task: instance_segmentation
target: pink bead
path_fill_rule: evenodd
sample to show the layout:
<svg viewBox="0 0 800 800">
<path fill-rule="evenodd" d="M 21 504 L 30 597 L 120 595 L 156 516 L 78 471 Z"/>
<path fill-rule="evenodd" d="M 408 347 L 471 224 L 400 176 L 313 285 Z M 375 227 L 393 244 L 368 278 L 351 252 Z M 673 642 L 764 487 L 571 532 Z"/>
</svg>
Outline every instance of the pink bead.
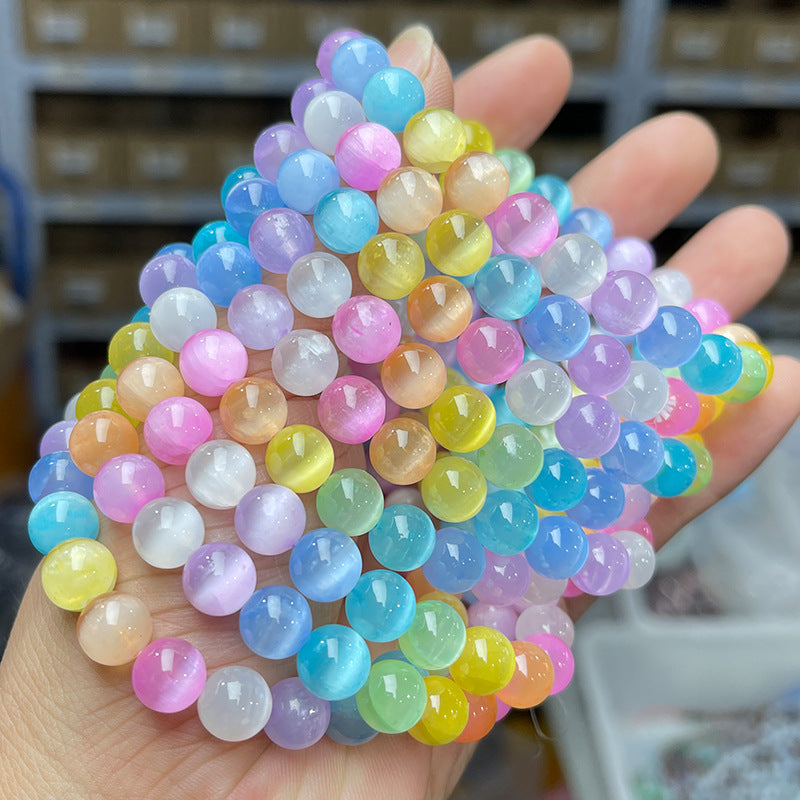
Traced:
<svg viewBox="0 0 800 800">
<path fill-rule="evenodd" d="M 572 598 L 577 597 L 583 594 L 582 590 L 578 589 L 572 581 L 568 579 L 567 585 L 564 591 L 562 596 L 565 598 Z"/>
<path fill-rule="evenodd" d="M 248 358 L 246 349 L 235 335 L 217 328 L 197 332 L 186 341 L 180 352 L 179 365 L 183 379 L 192 389 L 202 395 L 213 397 L 221 396 L 232 383 L 246 376 L 248 367 Z"/>
<path fill-rule="evenodd" d="M 385 420 L 386 408 L 386 401 L 383 394 L 373 382 L 357 376 L 347 375 L 336 379 L 323 390 L 318 401 L 318 416 L 323 430 L 333 439 L 348 444 L 356 444 L 366 442 L 376 433 Z"/>
<path fill-rule="evenodd" d="M 183 639 L 175 638 L 163 638 L 154 641 L 141 652 L 134 663 L 132 671 L 132 683 L 135 694 L 146 707 L 161 713 L 174 713 L 186 709 L 198 699 L 205 685 L 207 673 L 204 660 L 199 650 Z"/>
<path fill-rule="evenodd" d="M 559 226 L 557 214 L 553 206 L 543 197 L 534 193 L 525 192 L 508 196 L 492 214 L 490 224 L 496 243 L 506 252 L 529 257 L 540 255 L 551 245 L 558 235 Z"/>
<path fill-rule="evenodd" d="M 336 345 L 342 353 L 352 360 L 361 363 L 376 363 L 384 360 L 399 344 L 402 332 L 400 320 L 396 312 L 389 303 L 382 299 L 369 295 L 359 295 L 350 298 L 341 305 L 334 315 L 332 321 L 332 334 Z"/>
<path fill-rule="evenodd" d="M 457 358 L 461 368 L 468 378 L 479 383 L 488 384 L 502 383 L 512 376 L 522 364 L 524 353 L 524 346 L 517 328 L 509 322 L 491 317 L 486 317 L 473 321 L 458 338 L 457 349 Z"/>
<path fill-rule="evenodd" d="M 717 302 L 708 298 L 698 298 L 688 302 L 685 306 L 686 310 L 693 314 L 700 323 L 702 334 L 711 333 L 723 325 L 729 324 L 731 320 L 730 316 L 726 310 Z"/>
<path fill-rule="evenodd" d="M 652 545 L 654 545 L 654 540 L 652 528 L 645 518 L 623 527 L 617 524 L 605 530 L 605 532 L 610 534 L 622 530 L 630 530 L 642 536 Z"/>
<path fill-rule="evenodd" d="M 483 626 L 492 628 L 502 633 L 510 640 L 515 639 L 515 631 L 518 614 L 511 605 L 500 606 L 478 601 L 470 605 L 468 609 L 468 620 L 470 626 Z"/>
<path fill-rule="evenodd" d="M 558 637 L 551 634 L 540 633 L 529 636 L 525 640 L 535 644 L 543 649 L 551 659 L 554 668 L 555 678 L 551 695 L 559 693 L 570 684 L 574 671 L 574 659 L 570 648 Z"/>
<path fill-rule="evenodd" d="M 510 713 L 511 707 L 499 699 L 496 699 L 497 706 L 497 710 L 496 721 L 499 721 L 503 719 Z"/>
<path fill-rule="evenodd" d="M 143 431 L 146 444 L 153 455 L 160 460 L 173 465 L 184 465 L 197 447 L 209 440 L 213 431 L 213 423 L 209 412 L 196 400 L 185 397 L 173 397 L 161 401 L 152 408 L 146 417 Z"/>
<path fill-rule="evenodd" d="M 93 489 L 95 502 L 102 513 L 114 521 L 124 523 L 132 523 L 141 508 L 149 502 L 165 495 L 165 482 L 161 470 L 151 459 L 139 454 L 124 454 L 110 459 L 102 466 L 95 477 Z"/>
<path fill-rule="evenodd" d="M 342 179 L 352 187 L 365 191 L 376 191 L 387 174 L 400 166 L 402 157 L 399 143 L 395 135 L 388 129 L 381 125 L 371 122 L 363 122 L 355 125 L 346 131 L 340 138 L 336 148 L 334 160 Z"/>
<path fill-rule="evenodd" d="M 697 422 L 700 412 L 700 402 L 697 394 L 678 378 L 668 378 L 669 394 L 667 402 L 657 416 L 646 422 L 663 437 L 671 437 L 680 435 L 690 430 Z"/>
</svg>

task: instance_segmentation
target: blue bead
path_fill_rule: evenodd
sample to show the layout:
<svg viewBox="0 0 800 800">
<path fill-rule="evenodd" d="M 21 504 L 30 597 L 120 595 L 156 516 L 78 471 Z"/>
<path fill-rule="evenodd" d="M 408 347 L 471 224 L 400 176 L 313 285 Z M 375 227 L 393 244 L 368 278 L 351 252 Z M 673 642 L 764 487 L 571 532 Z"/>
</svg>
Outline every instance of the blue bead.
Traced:
<svg viewBox="0 0 800 800">
<path fill-rule="evenodd" d="M 348 595 L 345 602 L 345 611 L 351 627 L 369 641 L 386 642 L 395 640 L 408 630 L 414 618 L 416 607 L 416 601 L 413 589 L 403 577 L 389 570 L 379 569 L 366 572 L 362 575 L 353 589 Z"/>
<path fill-rule="evenodd" d="M 261 283 L 262 277 L 261 268 L 245 245 L 233 242 L 224 242 L 212 246 L 205 250 L 198 260 L 196 271 L 197 284 L 201 291 L 216 305 L 227 307 L 238 291 L 248 286 Z"/>
<path fill-rule="evenodd" d="M 424 108 L 425 99 L 423 87 L 417 76 L 405 69 L 398 67 L 386 67 L 371 76 L 364 87 L 362 101 L 365 114 L 368 120 L 382 125 L 394 132 L 402 132 L 410 118 Z"/>
<path fill-rule="evenodd" d="M 233 186 L 225 199 L 224 206 L 226 219 L 236 232 L 243 237 L 247 237 L 254 221 L 262 213 L 273 208 L 282 207 L 283 204 L 275 184 L 259 176 L 241 181 Z"/>
<path fill-rule="evenodd" d="M 150 318 L 150 309 L 146 306 L 141 306 L 135 313 L 132 317 L 130 321 L 133 323 L 138 322 L 149 322 Z"/>
<path fill-rule="evenodd" d="M 335 52 L 331 62 L 331 76 L 334 83 L 339 89 L 348 93 L 361 100 L 366 84 L 375 73 L 390 66 L 390 61 L 386 50 L 382 44 L 376 40 L 369 37 L 358 37 L 349 40 L 340 46 Z"/>
<path fill-rule="evenodd" d="M 326 733 L 329 738 L 338 743 L 347 746 L 357 746 L 366 743 L 374 738 L 378 732 L 366 723 L 358 710 L 355 695 L 341 700 L 331 701 L 330 706 L 331 715 Z"/>
<path fill-rule="evenodd" d="M 486 563 L 484 549 L 476 536 L 462 529 L 451 527 L 445 527 L 436 532 L 436 542 L 432 555 L 423 567 L 423 574 L 430 584 L 441 591 L 459 593 L 471 589 L 482 577 Z"/>
<path fill-rule="evenodd" d="M 559 223 L 562 225 L 572 211 L 572 195 L 568 184 L 556 175 L 544 174 L 534 178 L 527 191 L 541 195 L 553 205 L 558 217 Z"/>
<path fill-rule="evenodd" d="M 537 534 L 539 523 L 538 513 L 532 502 L 520 491 L 503 489 L 489 494 L 484 505 L 474 519 L 475 534 L 481 544 L 487 549 L 500 555 L 514 555 L 522 552 L 531 545 Z"/>
<path fill-rule="evenodd" d="M 225 242 L 234 242 L 247 245 L 247 238 L 240 236 L 226 221 L 213 221 L 208 223 L 199 229 L 192 242 L 192 260 L 196 263 L 203 252 L 213 245 Z"/>
<path fill-rule="evenodd" d="M 543 465 L 538 477 L 524 489 L 536 505 L 544 510 L 558 512 L 565 511 L 578 503 L 585 493 L 587 482 L 586 469 L 578 458 L 559 448 L 548 448 L 543 451 Z"/>
<path fill-rule="evenodd" d="M 419 568 L 427 561 L 433 550 L 436 539 L 434 526 L 429 516 L 418 507 L 408 504 L 396 504 L 385 508 L 377 524 L 369 533 L 369 546 L 377 561 L 386 568 L 400 572 Z"/>
<path fill-rule="evenodd" d="M 307 601 L 301 594 L 291 587 L 279 585 L 275 585 L 256 590 L 240 611 L 239 620 L 240 633 L 245 644 L 255 653 L 265 658 L 280 659 L 295 655 L 308 638 L 312 629 L 311 611 Z"/>
<path fill-rule="evenodd" d="M 307 148 L 298 150 L 288 155 L 281 164 L 278 170 L 276 183 L 279 194 L 285 206 L 304 214 L 313 214 L 320 199 L 329 192 L 340 186 L 340 176 L 334 162 L 329 156 L 317 150 Z"/>
<path fill-rule="evenodd" d="M 166 245 L 162 247 L 155 253 L 154 258 L 163 255 L 173 254 L 176 255 L 180 255 L 191 261 L 194 261 L 194 254 L 192 246 L 190 243 L 182 242 L 174 242 Z"/>
<path fill-rule="evenodd" d="M 689 361 L 699 350 L 702 338 L 701 327 L 695 316 L 685 309 L 675 306 L 662 306 L 658 311 L 652 323 L 643 331 L 636 336 L 636 348 L 643 359 L 661 368 L 679 367 Z"/>
<path fill-rule="evenodd" d="M 625 502 L 625 494 L 623 485 L 620 481 L 598 468 L 590 468 L 586 470 L 587 476 L 587 486 L 583 498 L 574 506 L 566 511 L 566 516 L 576 522 L 583 527 L 592 530 L 601 530 L 614 524 L 620 516 L 623 510 Z"/>
<path fill-rule="evenodd" d="M 620 424 L 620 433 L 616 444 L 600 459 L 603 469 L 610 475 L 625 484 L 639 484 L 655 476 L 663 463 L 664 457 L 664 449 L 662 440 L 659 434 L 646 424 L 628 419 Z"/>
<path fill-rule="evenodd" d="M 94 506 L 90 500 L 82 495 L 69 491 L 59 491 L 47 495 L 37 502 L 28 517 L 28 534 L 33 545 L 41 553 L 46 555 L 53 547 L 70 538 L 81 538 L 96 539 L 99 531 L 99 518 Z"/>
<path fill-rule="evenodd" d="M 643 484 L 645 488 L 653 494 L 662 497 L 674 497 L 680 495 L 690 487 L 697 474 L 697 461 L 690 448 L 678 439 L 670 438 L 664 438 L 664 463 L 655 477 Z"/>
<path fill-rule="evenodd" d="M 253 165 L 245 165 L 236 168 L 230 172 L 223 182 L 220 194 L 222 203 L 224 207 L 228 195 L 231 189 L 238 183 L 246 179 L 261 177 L 258 172 L 257 168 Z"/>
<path fill-rule="evenodd" d="M 45 496 L 60 491 L 72 491 L 89 499 L 93 499 L 93 488 L 94 478 L 82 472 L 74 463 L 69 452 L 65 450 L 51 453 L 40 458 L 34 465 L 29 475 L 28 486 L 31 499 L 36 503 Z"/>
<path fill-rule="evenodd" d="M 375 204 L 367 194 L 359 190 L 348 187 L 344 187 L 330 192 L 321 199 L 314 214 L 314 227 L 316 235 L 327 248 L 337 253 L 348 254 L 358 252 L 379 230 L 379 217 Z"/>
<path fill-rule="evenodd" d="M 330 602 L 342 599 L 352 590 L 361 575 L 362 559 L 358 546 L 351 537 L 337 530 L 329 528 L 321 528 L 305 534 L 296 544 L 292 551 L 289 562 L 290 575 L 296 587 L 309 599 L 320 602 Z"/>
<path fill-rule="evenodd" d="M 343 700 L 352 696 L 364 685 L 368 677 L 371 664 L 370 654 L 366 642 L 354 629 L 338 624 L 327 624 L 313 630 L 297 654 L 297 666 L 298 676 L 309 691 L 326 700 Z"/>
<path fill-rule="evenodd" d="M 541 295 L 541 282 L 537 268 L 528 259 L 518 255 L 499 255 L 490 258 L 476 274 L 474 286 L 476 298 L 481 307 L 488 315 L 505 320 L 516 320 L 528 314 L 535 306 Z"/>
<path fill-rule="evenodd" d="M 590 335 L 590 324 L 589 315 L 574 299 L 561 295 L 551 295 L 540 300 L 530 313 L 520 319 L 520 329 L 525 341 L 535 354 L 542 358 L 555 362 L 568 359 L 580 352 Z"/>
<path fill-rule="evenodd" d="M 736 343 L 718 334 L 706 334 L 702 336 L 700 347 L 695 355 L 686 363 L 680 367 L 681 377 L 690 388 L 699 393 L 714 395 L 721 394 L 732 388 L 740 378 L 744 366 L 740 350 Z"/>
<path fill-rule="evenodd" d="M 581 526 L 568 518 L 557 516 L 549 516 L 541 520 L 537 536 L 533 544 L 524 552 L 529 565 L 539 574 L 550 579 L 561 579 L 570 578 L 583 567 L 588 555 L 588 540 Z"/>
<path fill-rule="evenodd" d="M 561 225 L 560 235 L 571 233 L 583 233 L 596 240 L 604 250 L 609 245 L 614 236 L 613 225 L 609 217 L 598 209 L 590 207 L 582 207 L 573 210 Z"/>
<path fill-rule="evenodd" d="M 509 408 L 505 396 L 505 388 L 501 387 L 492 390 L 489 396 L 495 408 L 496 416 L 496 427 L 506 424 L 510 424 L 523 425 L 524 423 L 515 416 Z"/>
</svg>

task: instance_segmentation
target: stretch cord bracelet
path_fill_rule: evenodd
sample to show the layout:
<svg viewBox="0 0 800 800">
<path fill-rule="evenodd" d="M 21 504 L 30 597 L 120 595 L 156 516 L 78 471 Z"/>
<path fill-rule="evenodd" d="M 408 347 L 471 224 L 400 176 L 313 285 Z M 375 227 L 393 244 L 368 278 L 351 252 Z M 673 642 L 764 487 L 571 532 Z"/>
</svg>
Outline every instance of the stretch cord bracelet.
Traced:
<svg viewBox="0 0 800 800">
<path fill-rule="evenodd" d="M 572 675 L 572 623 L 556 602 L 577 594 L 603 595 L 644 585 L 654 570 L 652 534 L 645 518 L 653 498 L 695 494 L 710 481 L 713 466 L 701 434 L 730 404 L 751 400 L 771 381 L 772 359 L 755 335 L 711 300 L 694 298 L 683 274 L 655 266 L 653 249 L 638 238 L 614 238 L 610 218 L 595 208 L 573 208 L 568 184 L 553 175 L 536 176 L 529 155 L 495 148 L 486 127 L 424 104 L 423 86 L 410 72 L 392 66 L 381 43 L 356 31 L 337 31 L 323 42 L 317 62 L 321 76 L 299 86 L 291 101 L 293 122 L 270 126 L 256 140 L 253 165 L 234 170 L 221 189 L 226 220 L 207 223 L 189 244 L 167 244 L 143 269 L 139 286 L 145 305 L 109 342 L 109 365 L 45 434 L 31 477 L 30 539 L 45 556 L 41 573 L 45 593 L 59 608 L 79 613 L 77 638 L 88 657 L 103 665 L 132 664 L 133 690 L 146 707 L 168 714 L 196 705 L 201 723 L 217 738 L 239 742 L 262 732 L 285 749 L 308 748 L 326 734 L 342 744 L 361 745 L 379 733 L 408 733 L 425 744 L 476 741 L 510 708 L 531 708 L 566 687 Z M 215 617 L 235 615 L 244 644 L 264 660 L 296 658 L 296 676 L 269 685 L 254 668 L 230 665 L 208 676 L 202 654 L 187 640 L 154 636 L 145 598 L 114 592 L 118 570 L 111 551 L 98 540 L 100 514 L 129 528 L 137 554 L 154 570 L 181 570 L 185 598 L 200 612 Z M 241 544 L 206 540 L 206 509 L 229 510 Z M 257 567 L 286 552 L 292 585 L 258 585 Z M 334 443 L 364 449 L 368 469 L 334 469 Z M 347 624 L 313 625 L 310 603 L 343 603 Z M 291 396 L 315 403 L 319 426 L 291 423 Z M 166 488 L 164 468 L 183 468 L 191 503 Z M 322 527 L 309 531 L 302 495 L 313 495 Z M 363 535 L 379 568 L 365 570 L 357 538 Z M 255 484 L 263 447 L 268 482 Z M 372 659 L 370 643 L 395 648 Z M 312 321 L 295 329 L 296 312 Z"/>
</svg>

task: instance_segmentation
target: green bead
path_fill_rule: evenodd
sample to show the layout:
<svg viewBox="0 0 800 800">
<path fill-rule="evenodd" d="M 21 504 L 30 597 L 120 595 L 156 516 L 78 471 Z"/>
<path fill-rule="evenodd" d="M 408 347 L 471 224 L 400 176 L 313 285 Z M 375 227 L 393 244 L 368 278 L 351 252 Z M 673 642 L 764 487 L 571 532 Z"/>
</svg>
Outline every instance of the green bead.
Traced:
<svg viewBox="0 0 800 800">
<path fill-rule="evenodd" d="M 520 489 L 530 484 L 540 473 L 543 462 L 543 448 L 535 434 L 522 425 L 512 424 L 505 424 L 497 427 L 489 441 L 477 452 L 477 463 L 487 480 L 498 488 L 509 489 Z"/>
<path fill-rule="evenodd" d="M 542 426 L 530 426 L 529 428 L 535 435 L 544 449 L 559 448 L 561 447 L 555 434 L 554 425 L 552 424 Z"/>
<path fill-rule="evenodd" d="M 763 389 L 767 383 L 768 367 L 763 357 L 755 349 L 739 344 L 743 364 L 741 376 L 733 387 L 719 396 L 725 402 L 739 403 L 747 402 L 756 397 Z"/>
<path fill-rule="evenodd" d="M 333 472 L 318 490 L 316 501 L 317 512 L 325 526 L 339 530 L 351 536 L 359 536 L 373 528 L 379 522 L 384 506 L 383 494 L 377 480 L 362 469 L 347 468 Z"/>
<path fill-rule="evenodd" d="M 535 171 L 533 159 L 525 152 L 511 148 L 496 150 L 495 155 L 505 166 L 509 174 L 510 183 L 508 192 L 508 196 L 518 193 L 527 191 L 530 184 L 535 179 Z"/>
<path fill-rule="evenodd" d="M 408 631 L 399 638 L 398 645 L 405 656 L 415 665 L 428 670 L 438 670 L 449 666 L 462 654 L 466 641 L 466 627 L 462 619 L 454 608 L 442 602 L 433 600 L 418 602 L 414 619 Z"/>
<path fill-rule="evenodd" d="M 376 730 L 383 733 L 404 733 L 419 721 L 426 707 L 427 693 L 422 676 L 414 666 L 404 661 L 388 659 L 373 663 L 367 682 L 356 694 L 356 700 L 359 712 L 367 723 Z"/>
<path fill-rule="evenodd" d="M 126 324 L 116 332 L 109 343 L 108 358 L 110 367 L 118 374 L 131 362 L 138 358 L 146 356 L 156 356 L 173 363 L 175 358 L 175 353 L 160 344 L 153 334 L 149 323 L 141 322 Z"/>
<path fill-rule="evenodd" d="M 699 439 L 692 436 L 686 437 L 679 437 L 682 442 L 687 445 L 695 457 L 697 464 L 697 474 L 693 482 L 683 494 L 683 496 L 688 496 L 696 494 L 703 490 L 709 483 L 713 475 L 713 463 L 711 455 L 705 446 Z"/>
</svg>

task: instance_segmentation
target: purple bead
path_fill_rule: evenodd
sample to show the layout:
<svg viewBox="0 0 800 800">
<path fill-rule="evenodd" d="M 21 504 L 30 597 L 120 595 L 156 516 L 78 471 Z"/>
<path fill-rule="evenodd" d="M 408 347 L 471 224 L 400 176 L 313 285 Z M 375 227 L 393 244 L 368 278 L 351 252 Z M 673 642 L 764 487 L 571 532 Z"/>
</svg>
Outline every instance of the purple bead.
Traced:
<svg viewBox="0 0 800 800">
<path fill-rule="evenodd" d="M 297 750 L 308 748 L 320 740 L 325 733 L 330 720 L 330 702 L 316 696 L 309 691 L 298 677 L 292 677 L 278 682 L 271 687 L 273 704 L 272 713 L 264 731 L 270 740 L 284 749 Z"/>
<path fill-rule="evenodd" d="M 341 45 L 352 39 L 363 37 L 364 34 L 357 30 L 353 29 L 342 29 L 333 32 L 324 39 L 319 48 L 316 63 L 317 68 L 324 79 L 332 82 L 331 67 L 333 57 Z"/>
<path fill-rule="evenodd" d="M 302 129 L 305 110 L 311 100 L 320 94 L 337 89 L 333 82 L 321 77 L 318 77 L 304 82 L 298 86 L 293 95 L 291 101 L 291 114 L 293 122 Z"/>
<path fill-rule="evenodd" d="M 589 553 L 585 564 L 571 579 L 576 587 L 587 594 L 599 596 L 611 594 L 622 588 L 627 580 L 630 570 L 630 558 L 627 550 L 620 541 L 605 533 L 587 534 L 589 545 Z"/>
<path fill-rule="evenodd" d="M 513 555 L 502 555 L 486 550 L 486 564 L 483 575 L 476 585 L 472 588 L 472 592 L 482 602 L 497 606 L 508 606 L 519 600 L 525 593 L 530 585 L 531 575 L 531 569 L 524 555 L 520 553 Z"/>
<path fill-rule="evenodd" d="M 468 618 L 469 626 L 486 626 L 499 631 L 512 640 L 516 639 L 515 631 L 518 615 L 513 606 L 509 605 L 499 606 L 479 601 L 470 605 L 468 609 Z"/>
<path fill-rule="evenodd" d="M 146 264 L 141 273 L 139 283 L 140 295 L 146 306 L 151 307 L 157 298 L 169 289 L 177 287 L 189 287 L 197 289 L 196 265 L 186 257 L 176 254 L 167 254 L 155 257 Z"/>
<path fill-rule="evenodd" d="M 254 284 L 240 290 L 231 301 L 228 311 L 227 321 L 231 330 L 245 347 L 256 350 L 270 350 L 288 333 L 294 328 L 294 311 L 286 295 L 274 287 L 264 284 Z"/>
<path fill-rule="evenodd" d="M 655 289 L 647 276 L 628 270 L 609 272 L 604 282 L 592 295 L 592 312 L 598 324 L 607 331 L 618 336 L 630 336 L 639 333 L 649 326 L 658 311 L 658 297 Z"/>
<path fill-rule="evenodd" d="M 76 420 L 62 420 L 55 423 L 46 430 L 42 437 L 39 447 L 39 453 L 40 457 L 56 452 L 69 450 L 69 439 L 72 429 L 76 425 Z"/>
<path fill-rule="evenodd" d="M 655 251 L 650 243 L 637 237 L 621 237 L 612 241 L 605 250 L 608 267 L 608 271 L 629 270 L 645 275 L 650 273 L 653 269 L 655 264 Z"/>
<path fill-rule="evenodd" d="M 730 323 L 730 316 L 721 304 L 709 298 L 698 298 L 688 302 L 684 308 L 694 315 L 700 324 L 702 334 L 712 333 L 721 326 Z"/>
<path fill-rule="evenodd" d="M 557 214 L 553 206 L 542 196 L 531 192 L 524 192 L 509 196 L 501 203 L 488 220 L 496 241 L 506 252 L 528 257 L 537 256 L 544 252 L 558 236 L 559 226 Z"/>
<path fill-rule="evenodd" d="M 234 523 L 236 531 L 240 539 L 250 550 L 263 555 L 277 555 L 291 550 L 304 533 L 306 522 L 306 511 L 302 501 L 297 494 L 287 487 L 275 484 L 267 484 L 254 487 L 240 500 L 235 512 Z"/>
<path fill-rule="evenodd" d="M 251 226 L 249 236 L 249 247 L 255 259 L 264 270 L 273 273 L 286 274 L 298 258 L 311 252 L 314 246 L 314 234 L 312 226 L 304 216 L 296 211 L 286 208 L 276 208 L 265 212 L 258 216 Z"/>
<path fill-rule="evenodd" d="M 629 529 L 629 525 L 634 525 L 644 519 L 650 508 L 652 501 L 652 494 L 641 484 L 623 484 L 625 495 L 625 504 L 621 514 L 613 526 L 617 529 Z"/>
<path fill-rule="evenodd" d="M 302 128 L 290 123 L 280 123 L 269 127 L 261 133 L 255 143 L 254 150 L 254 163 L 260 175 L 270 181 L 276 182 L 279 167 L 286 156 L 291 153 L 311 146 Z"/>
<path fill-rule="evenodd" d="M 165 481 L 161 470 L 151 459 L 139 454 L 125 454 L 111 458 L 105 462 L 96 475 L 93 488 L 94 500 L 99 510 L 112 520 L 123 523 L 132 523 L 141 508 L 149 502 L 165 495 Z"/>
<path fill-rule="evenodd" d="M 564 415 L 554 423 L 555 434 L 563 449 L 579 458 L 596 458 L 608 452 L 614 445 L 619 437 L 620 421 L 617 413 L 608 401 L 599 396 L 586 394 L 574 397 Z"/>
<path fill-rule="evenodd" d="M 207 675 L 205 663 L 200 652 L 185 640 L 177 638 L 163 638 L 151 642 L 137 657 L 132 669 L 132 683 L 135 694 L 146 707 L 161 713 L 174 713 L 186 709 L 196 701 L 204 688 Z"/>
<path fill-rule="evenodd" d="M 616 338 L 602 334 L 596 334 L 589 337 L 582 350 L 568 361 L 568 372 L 573 382 L 584 392 L 604 396 L 618 390 L 625 384 L 630 372 L 631 358 L 627 348 Z"/>
<path fill-rule="evenodd" d="M 239 611 L 255 590 L 256 586 L 256 570 L 253 560 L 241 547 L 225 542 L 214 542 L 202 546 L 190 555 L 183 569 L 182 582 L 185 596 L 193 606 L 203 613 L 212 616 L 225 616 Z"/>
</svg>

